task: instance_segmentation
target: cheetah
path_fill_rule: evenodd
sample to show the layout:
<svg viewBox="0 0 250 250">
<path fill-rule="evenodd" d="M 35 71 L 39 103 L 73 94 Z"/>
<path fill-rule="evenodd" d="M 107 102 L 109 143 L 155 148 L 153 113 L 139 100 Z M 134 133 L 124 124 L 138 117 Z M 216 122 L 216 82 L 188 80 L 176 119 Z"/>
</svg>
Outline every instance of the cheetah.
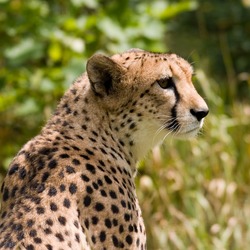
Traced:
<svg viewBox="0 0 250 250">
<path fill-rule="evenodd" d="M 55 112 L 41 132 L 24 146 L 13 160 L 1 187 L 2 203 L 0 219 L 0 249 L 15 249 L 40 250 L 63 249 L 104 250 L 121 249 L 146 250 L 146 235 L 141 211 L 136 194 L 134 179 L 136 175 L 136 162 L 144 157 L 151 148 L 160 143 L 169 135 L 179 138 L 186 138 L 195 136 L 203 125 L 204 118 L 209 111 L 206 103 L 196 91 L 192 83 L 193 70 L 188 62 L 175 54 L 154 53 L 138 49 L 132 49 L 123 53 L 114 55 L 110 57 L 99 54 L 95 54 L 88 60 L 85 73 L 76 80 L 62 98 Z"/>
</svg>

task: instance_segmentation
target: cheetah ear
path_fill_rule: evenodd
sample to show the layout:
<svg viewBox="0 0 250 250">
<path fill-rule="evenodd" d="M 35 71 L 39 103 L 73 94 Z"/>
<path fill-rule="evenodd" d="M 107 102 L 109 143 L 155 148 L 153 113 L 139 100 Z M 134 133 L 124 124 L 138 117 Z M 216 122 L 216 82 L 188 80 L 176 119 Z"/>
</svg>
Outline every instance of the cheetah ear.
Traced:
<svg viewBox="0 0 250 250">
<path fill-rule="evenodd" d="M 110 58 L 106 56 L 99 54 L 95 54 L 88 60 L 86 68 L 87 70 L 88 77 L 90 81 L 92 88 L 96 94 L 101 96 L 105 95 L 109 95 L 111 93 L 115 86 L 114 85 L 120 81 L 121 77 L 124 72 L 124 69 Z"/>
</svg>

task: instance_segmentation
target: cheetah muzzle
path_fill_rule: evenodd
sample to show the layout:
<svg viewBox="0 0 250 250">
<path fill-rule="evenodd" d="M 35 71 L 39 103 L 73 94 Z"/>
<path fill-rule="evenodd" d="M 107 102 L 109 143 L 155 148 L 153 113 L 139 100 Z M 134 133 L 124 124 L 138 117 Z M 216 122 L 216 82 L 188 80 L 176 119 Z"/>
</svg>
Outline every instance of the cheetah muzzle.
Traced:
<svg viewBox="0 0 250 250">
<path fill-rule="evenodd" d="M 189 63 L 175 54 L 162 54 L 133 49 L 124 53 L 108 57 L 97 53 L 87 61 L 87 72 L 78 78 L 62 98 L 53 116 L 39 134 L 25 145 L 13 160 L 1 188 L 2 202 L 0 228 L 0 249 L 50 249 L 95 249 L 99 250 L 124 249 L 146 249 L 146 238 L 144 225 L 136 194 L 134 182 L 136 162 L 143 157 L 153 147 L 170 135 L 182 138 L 195 136 L 203 125 L 204 118 L 208 113 L 208 106 L 196 91 L 192 83 L 193 70 Z"/>
</svg>

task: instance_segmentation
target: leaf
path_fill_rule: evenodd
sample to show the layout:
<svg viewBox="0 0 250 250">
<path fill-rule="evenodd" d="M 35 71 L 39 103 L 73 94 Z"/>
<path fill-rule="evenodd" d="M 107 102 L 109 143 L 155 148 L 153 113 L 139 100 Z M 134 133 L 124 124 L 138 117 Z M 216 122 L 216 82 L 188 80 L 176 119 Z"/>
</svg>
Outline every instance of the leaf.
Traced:
<svg viewBox="0 0 250 250">
<path fill-rule="evenodd" d="M 197 1 L 182 1 L 177 3 L 173 3 L 168 5 L 167 3 L 160 1 L 159 1 L 150 7 L 150 12 L 152 16 L 157 17 L 161 19 L 168 19 L 173 17 L 183 12 L 188 11 L 194 10 L 198 8 L 198 4 Z"/>
<path fill-rule="evenodd" d="M 108 37 L 111 39 L 114 39 L 119 41 L 126 40 L 126 39 L 123 29 L 122 31 L 122 27 L 118 25 L 115 21 L 108 17 L 103 17 L 97 24 L 97 25 L 102 32 Z"/>
<path fill-rule="evenodd" d="M 52 43 L 49 47 L 48 51 L 49 57 L 51 60 L 55 62 L 61 60 L 62 56 L 62 49 L 60 45 L 61 44 L 54 42 L 56 43 Z"/>
<path fill-rule="evenodd" d="M 12 64 L 16 65 L 21 64 L 28 60 L 34 59 L 38 59 L 42 57 L 43 55 L 44 49 L 44 45 L 41 43 L 37 42 L 33 39 L 29 38 L 24 38 L 20 43 L 15 46 L 11 48 L 6 49 L 4 53 L 5 57 L 8 59 L 10 64 Z"/>
<path fill-rule="evenodd" d="M 28 115 L 32 113 L 38 112 L 38 106 L 34 100 L 35 99 L 29 98 L 27 99 L 16 108 L 15 112 L 17 116 L 23 116 Z"/>
</svg>

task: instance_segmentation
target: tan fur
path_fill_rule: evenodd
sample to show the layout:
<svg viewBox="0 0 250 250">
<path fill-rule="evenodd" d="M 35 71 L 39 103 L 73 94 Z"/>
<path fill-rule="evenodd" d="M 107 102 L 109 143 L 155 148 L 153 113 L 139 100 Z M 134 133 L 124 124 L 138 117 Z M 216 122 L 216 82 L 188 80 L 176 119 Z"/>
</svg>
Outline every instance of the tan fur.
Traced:
<svg viewBox="0 0 250 250">
<path fill-rule="evenodd" d="M 151 148 L 158 144 L 169 134 L 179 137 L 188 137 L 196 135 L 203 123 L 203 119 L 208 112 L 207 105 L 198 94 L 192 84 L 192 68 L 188 62 L 174 54 L 160 54 L 135 49 L 110 57 L 95 55 L 87 62 L 87 73 L 83 74 L 64 95 L 55 113 L 40 134 L 26 144 L 14 159 L 2 186 L 2 201 L 0 231 L 0 249 L 82 249 L 146 249 L 146 235 L 140 208 L 137 200 L 133 178 L 136 172 L 135 165 Z M 171 87 L 160 87 L 169 82 Z"/>
</svg>

